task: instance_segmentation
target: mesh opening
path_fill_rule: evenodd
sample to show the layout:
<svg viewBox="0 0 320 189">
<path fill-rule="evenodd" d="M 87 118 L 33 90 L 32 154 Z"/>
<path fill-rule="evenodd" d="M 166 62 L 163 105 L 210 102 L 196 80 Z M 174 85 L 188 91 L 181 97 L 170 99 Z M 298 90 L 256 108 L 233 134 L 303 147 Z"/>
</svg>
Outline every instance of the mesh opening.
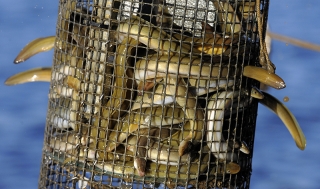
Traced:
<svg viewBox="0 0 320 189">
<path fill-rule="evenodd" d="M 217 1 L 192 0 L 188 1 L 169 0 L 121 1 L 104 0 L 82 1 L 60 0 L 53 68 L 42 163 L 39 188 L 208 188 L 249 188 L 251 171 L 251 164 L 255 123 L 257 112 L 257 103 L 251 96 L 249 91 L 260 83 L 242 76 L 242 71 L 245 65 L 258 65 L 259 47 L 255 5 L 254 1 Z M 267 12 L 267 2 L 261 3 L 263 13 Z"/>
</svg>

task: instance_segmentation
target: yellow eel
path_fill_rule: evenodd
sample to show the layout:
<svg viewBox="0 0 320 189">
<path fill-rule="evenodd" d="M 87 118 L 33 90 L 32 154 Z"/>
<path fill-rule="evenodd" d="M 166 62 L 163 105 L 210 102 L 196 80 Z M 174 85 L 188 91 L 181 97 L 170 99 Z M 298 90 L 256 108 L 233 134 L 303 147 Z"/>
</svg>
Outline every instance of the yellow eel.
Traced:
<svg viewBox="0 0 320 189">
<path fill-rule="evenodd" d="M 286 127 L 288 129 L 296 144 L 299 149 L 304 150 L 306 146 L 306 139 L 295 117 L 294 116 L 286 106 L 277 99 L 271 95 L 265 92 L 263 92 L 264 96 L 264 98 L 259 100 L 260 103 L 264 105 L 277 115 L 282 121 Z"/>
<path fill-rule="evenodd" d="M 20 52 L 16 58 L 15 57 L 14 63 L 19 63 L 23 62 L 31 57 L 36 54 L 47 51 L 51 50 L 54 46 L 56 37 L 54 36 L 48 36 L 50 37 L 39 38 L 34 40 L 25 46 Z"/>
<path fill-rule="evenodd" d="M 39 81 L 50 82 L 51 80 L 51 67 L 42 67 L 40 68 L 36 68 L 21 72 L 10 77 L 5 81 L 5 84 L 10 86 L 13 85 L 21 84 L 29 82 L 35 82 Z"/>
</svg>

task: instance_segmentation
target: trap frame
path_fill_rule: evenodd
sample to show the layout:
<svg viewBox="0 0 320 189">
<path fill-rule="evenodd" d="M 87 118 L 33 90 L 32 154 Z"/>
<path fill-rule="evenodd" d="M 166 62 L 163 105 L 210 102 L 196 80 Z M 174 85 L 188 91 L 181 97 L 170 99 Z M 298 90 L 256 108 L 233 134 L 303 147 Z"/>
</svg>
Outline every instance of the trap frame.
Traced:
<svg viewBox="0 0 320 189">
<path fill-rule="evenodd" d="M 208 1 L 150 0 L 60 0 L 56 34 L 56 39 L 42 161 L 38 188 L 249 188 L 250 182 L 252 153 L 257 112 L 257 101 L 251 97 L 250 90 L 260 83 L 242 76 L 243 67 L 247 65 L 259 65 L 259 44 L 255 0 L 212 0 Z M 260 6 L 265 27 L 268 10 L 268 1 L 264 0 Z"/>
</svg>

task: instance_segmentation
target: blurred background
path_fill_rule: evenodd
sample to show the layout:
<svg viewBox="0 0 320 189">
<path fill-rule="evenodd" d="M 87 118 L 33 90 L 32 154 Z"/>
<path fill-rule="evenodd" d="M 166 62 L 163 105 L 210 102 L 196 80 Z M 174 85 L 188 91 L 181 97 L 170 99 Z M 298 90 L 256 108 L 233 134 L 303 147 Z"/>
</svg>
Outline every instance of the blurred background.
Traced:
<svg viewBox="0 0 320 189">
<path fill-rule="evenodd" d="M 4 81 L 11 75 L 36 67 L 50 67 L 52 63 L 53 51 L 38 54 L 22 64 L 14 65 L 13 60 L 21 49 L 32 40 L 41 37 L 55 35 L 55 28 L 58 11 L 58 1 L 46 0 L 17 0 L 2 2 L 3 9 L 0 13 L 0 130 L 0 189 L 15 188 L 33 189 L 37 187 L 39 173 L 47 107 L 49 83 L 31 83 L 10 87 L 4 85 Z M 251 189 L 258 189 L 270 188 L 277 189 L 319 188 L 320 152 L 319 142 L 320 138 L 320 89 L 319 85 L 320 77 L 320 53 L 274 40 L 272 46 L 271 59 L 277 66 L 276 73 L 285 80 L 287 87 L 281 90 L 268 89 L 269 93 L 281 100 L 287 95 L 290 100 L 286 104 L 296 117 L 307 138 L 307 148 L 301 152 L 296 146 L 288 131 L 277 116 L 260 105 L 258 115 L 253 156 L 253 168 L 251 180 Z M 269 23 L 271 31 L 284 35 L 315 43 L 320 45 L 320 26 L 318 20 L 320 16 L 320 0 L 282 0 L 280 1 L 271 1 L 269 12 Z"/>
</svg>

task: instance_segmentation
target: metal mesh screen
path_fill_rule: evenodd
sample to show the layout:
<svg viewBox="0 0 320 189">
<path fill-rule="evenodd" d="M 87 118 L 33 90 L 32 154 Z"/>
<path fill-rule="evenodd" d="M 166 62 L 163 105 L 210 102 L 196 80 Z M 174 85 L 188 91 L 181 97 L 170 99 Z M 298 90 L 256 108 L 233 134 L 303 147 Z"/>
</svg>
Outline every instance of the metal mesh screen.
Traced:
<svg viewBox="0 0 320 189">
<path fill-rule="evenodd" d="M 39 188 L 205 188 L 249 188 L 251 171 L 251 164 L 257 105 L 249 91 L 260 83 L 242 76 L 243 67 L 249 65 L 258 65 L 259 45 L 256 16 L 255 2 L 248 0 L 212 1 L 196 0 L 135 0 L 131 1 L 103 0 L 84 1 L 60 0 L 52 76 Z M 267 13 L 267 2 L 263 1 L 260 6 L 262 13 Z"/>
</svg>

